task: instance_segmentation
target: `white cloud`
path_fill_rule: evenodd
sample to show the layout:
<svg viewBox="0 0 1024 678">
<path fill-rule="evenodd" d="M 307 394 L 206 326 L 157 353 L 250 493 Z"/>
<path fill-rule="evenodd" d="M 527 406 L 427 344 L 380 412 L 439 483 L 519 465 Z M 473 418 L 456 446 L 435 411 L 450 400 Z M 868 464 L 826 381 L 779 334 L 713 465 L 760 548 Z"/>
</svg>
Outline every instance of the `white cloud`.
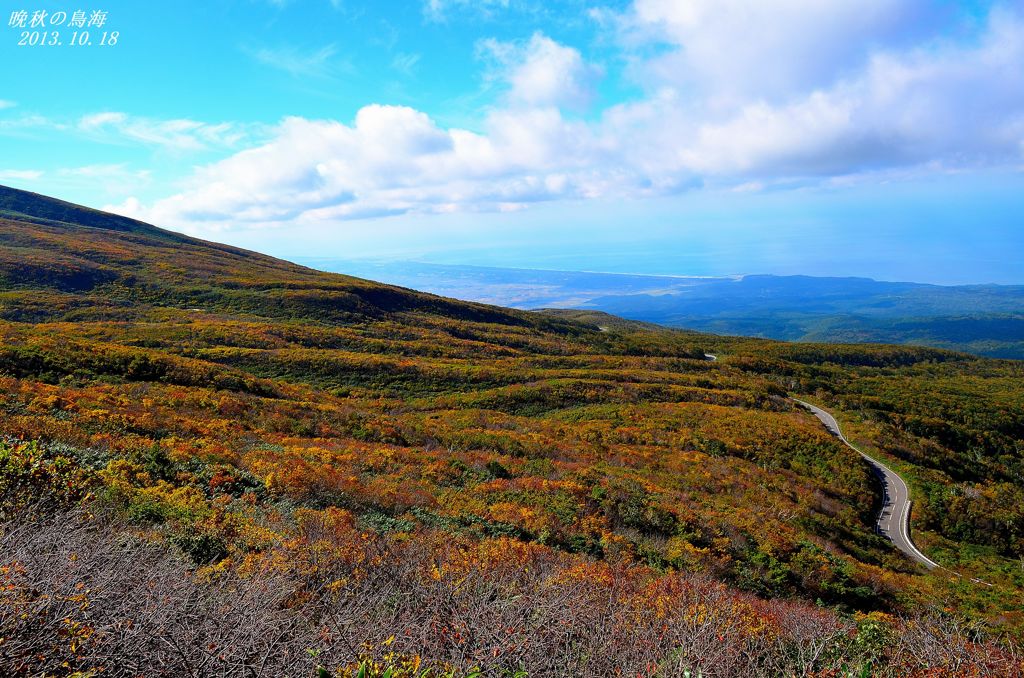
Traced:
<svg viewBox="0 0 1024 678">
<path fill-rule="evenodd" d="M 101 112 L 83 116 L 77 123 L 77 130 L 96 139 L 106 141 L 133 141 L 177 151 L 197 151 L 215 147 L 230 147 L 238 144 L 249 135 L 249 128 L 231 123 L 208 123 L 187 119 L 173 119 L 163 120 L 132 116 L 122 112 Z"/>
<path fill-rule="evenodd" d="M 533 25 L 539 25 L 541 20 L 560 19 L 561 23 L 574 22 L 580 17 L 586 15 L 584 8 L 589 0 L 559 0 L 555 2 L 548 0 L 422 0 L 421 4 L 424 17 L 429 21 L 445 23 L 450 20 L 489 21 L 507 21 L 511 18 L 527 18 L 533 21 Z"/>
<path fill-rule="evenodd" d="M 34 181 L 39 179 L 44 176 L 44 172 L 40 170 L 28 170 L 6 169 L 0 169 L 0 181 Z"/>
<path fill-rule="evenodd" d="M 412 75 L 421 59 L 421 55 L 417 53 L 397 53 L 392 60 L 392 68 L 406 75 Z"/>
<path fill-rule="evenodd" d="M 189 152 L 236 147 L 259 138 L 264 130 L 262 125 L 230 122 L 220 123 L 210 123 L 186 119 L 161 119 L 133 116 L 123 112 L 105 111 L 88 114 L 72 120 L 50 118 L 35 114 L 27 114 L 14 118 L 0 119 L 0 133 L 15 136 L 29 136 L 35 134 L 56 132 L 74 135 L 102 143 L 117 144 L 135 143 L 177 152 Z"/>
<path fill-rule="evenodd" d="M 753 4 L 724 0 L 719 13 L 705 0 L 677 3 L 640 0 L 618 23 L 630 25 L 628 40 L 676 41 L 671 55 L 645 58 L 639 66 L 650 87 L 642 98 L 610 107 L 583 121 L 562 111 L 587 104 L 597 72 L 578 51 L 538 33 L 524 43 L 486 41 L 480 49 L 493 60 L 508 92 L 473 131 L 441 127 L 425 113 L 406 107 L 371 105 L 360 110 L 352 123 L 289 117 L 269 133 L 267 142 L 200 169 L 181 193 L 148 206 L 129 202 L 117 208 L 124 214 L 196 232 L 239 226 L 274 226 L 294 222 L 332 222 L 392 214 L 515 209 L 540 201 L 616 197 L 634 198 L 683 191 L 709 185 L 744 191 L 798 185 L 894 171 L 944 171 L 976 167 L 1020 167 L 1024 149 L 1024 17 L 1009 10 L 993 10 L 978 30 L 957 40 L 911 39 L 892 27 L 918 9 L 914 1 L 865 0 L 859 15 L 846 0 L 830 3 L 784 0 Z M 741 43 L 749 31 L 752 45 L 725 43 L 720 57 L 729 63 L 712 63 L 710 42 L 702 44 L 701 26 L 718 39 Z M 116 116 L 98 124 L 128 126 Z M 806 64 L 820 48 L 822 64 Z M 664 71 L 670 57 L 681 70 Z M 797 35 L 790 46 L 783 36 Z"/>
<path fill-rule="evenodd" d="M 87 192 L 95 199 L 118 199 L 127 194 L 142 189 L 150 182 L 151 176 L 149 170 L 133 170 L 125 164 L 98 164 L 83 166 L 42 170 L 36 169 L 0 169 L 0 182 L 35 182 L 45 177 L 46 192 Z"/>
<path fill-rule="evenodd" d="M 510 203 L 524 203 L 583 194 L 590 170 L 585 168 L 591 143 L 586 126 L 565 121 L 555 109 L 496 113 L 488 122 L 489 134 L 438 127 L 426 114 L 406 107 L 372 105 L 359 110 L 353 125 L 291 117 L 280 124 L 272 141 L 198 170 L 187 190 L 143 210 L 134 205 L 116 207 L 117 211 L 162 224 L 199 230 L 241 223 L 272 225 L 298 220 L 324 221 L 410 212 L 449 212 L 454 210 L 503 209 Z"/>
<path fill-rule="evenodd" d="M 592 100 L 594 84 L 600 74 L 600 70 L 586 62 L 578 50 L 560 44 L 538 32 L 526 43 L 521 45 L 493 40 L 481 41 L 479 49 L 492 57 L 498 64 L 498 75 L 510 85 L 509 96 L 512 102 L 532 106 L 568 106 L 576 108 L 584 108 Z"/>
<path fill-rule="evenodd" d="M 0 110 L 5 109 L 12 108 L 18 105 L 13 101 L 0 99 Z"/>
<path fill-rule="evenodd" d="M 901 165 L 936 163 L 951 165 L 1008 165 L 1020 159 L 1019 145 L 1024 135 L 1024 22 L 1008 13 L 995 12 L 979 44 L 967 46 L 947 44 L 901 52 L 877 52 L 861 72 L 826 89 L 816 90 L 783 104 L 748 103 L 722 121 L 704 122 L 688 152 L 687 164 L 698 171 L 720 174 L 803 175 L 835 175 Z"/>
<path fill-rule="evenodd" d="M 511 0 L 423 0 L 423 12 L 427 19 L 434 21 L 444 21 L 447 17 L 448 12 L 454 9 L 465 10 L 470 9 L 483 14 L 488 15 L 498 10 L 507 10 L 512 4 Z"/>
<path fill-rule="evenodd" d="M 244 48 L 243 51 L 259 63 L 288 73 L 294 77 L 328 77 L 339 72 L 349 72 L 353 67 L 346 61 L 337 58 L 337 47 L 333 43 L 315 50 L 305 51 L 293 46 L 263 47 L 256 49 Z"/>
<path fill-rule="evenodd" d="M 35 130 L 41 129 L 64 130 L 67 126 L 36 114 L 27 114 L 16 118 L 0 119 L 0 134 L 14 135 L 18 136 L 30 134 Z"/>
<path fill-rule="evenodd" d="M 44 184 L 40 180 L 45 178 L 45 190 L 49 193 L 85 193 L 91 196 L 93 200 L 118 200 L 129 194 L 146 188 L 152 179 L 148 170 L 133 170 L 125 164 L 98 164 L 84 166 L 42 170 L 0 169 L 0 183 L 10 182 L 16 185 L 23 184 L 37 184 L 32 189 L 39 190 Z M 134 199 L 134 204 L 130 203 L 125 207 L 138 209 L 138 201 Z"/>
<path fill-rule="evenodd" d="M 924 0 L 757 0 L 636 0 L 631 10 L 621 17 L 621 23 L 634 40 L 661 40 L 674 47 L 668 54 L 645 61 L 640 70 L 657 83 L 697 87 L 712 103 L 727 104 L 746 99 L 783 99 L 793 93 L 826 86 L 856 69 L 879 47 L 906 44 L 932 23 L 928 18 L 942 11 Z"/>
<path fill-rule="evenodd" d="M 142 185 L 149 183 L 152 173 L 148 170 L 138 170 L 130 168 L 126 163 L 114 163 L 110 164 L 97 164 L 60 169 L 55 173 L 59 176 L 74 180 L 94 186 L 102 186 L 105 191 L 109 193 L 124 192 L 128 187 L 137 188 Z"/>
</svg>

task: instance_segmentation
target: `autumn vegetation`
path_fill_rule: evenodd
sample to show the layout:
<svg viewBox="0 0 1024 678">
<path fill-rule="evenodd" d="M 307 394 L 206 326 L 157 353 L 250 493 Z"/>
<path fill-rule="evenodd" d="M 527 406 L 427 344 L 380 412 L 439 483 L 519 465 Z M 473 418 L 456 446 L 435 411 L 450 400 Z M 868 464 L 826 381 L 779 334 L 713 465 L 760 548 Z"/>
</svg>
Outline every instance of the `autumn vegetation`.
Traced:
<svg viewBox="0 0 1024 678">
<path fill-rule="evenodd" d="M 461 676 L 1020 675 L 1024 624 L 1024 366 L 915 347 L 791 344 L 672 331 L 583 312 L 530 313 L 460 302 L 310 269 L 10 189 L 0 189 L 0 662 L 4 675 Z M 935 559 L 964 576 L 920 569 L 873 531 L 880 494 L 868 467 L 788 398 L 794 393 L 836 410 L 852 438 L 900 470 L 913 491 L 915 540 Z"/>
</svg>

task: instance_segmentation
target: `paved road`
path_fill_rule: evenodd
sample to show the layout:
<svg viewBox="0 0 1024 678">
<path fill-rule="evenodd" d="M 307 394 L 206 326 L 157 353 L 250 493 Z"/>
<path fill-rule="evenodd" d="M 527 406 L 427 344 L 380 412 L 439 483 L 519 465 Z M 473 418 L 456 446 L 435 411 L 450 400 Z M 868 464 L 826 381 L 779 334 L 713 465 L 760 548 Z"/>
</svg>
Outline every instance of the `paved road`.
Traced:
<svg viewBox="0 0 1024 678">
<path fill-rule="evenodd" d="M 877 521 L 877 529 L 891 540 L 897 548 L 913 559 L 931 569 L 940 566 L 922 553 L 912 542 L 909 533 L 909 520 L 911 505 L 908 486 L 900 476 L 884 464 L 865 454 L 846 439 L 841 430 L 837 421 L 829 412 L 801 400 L 793 399 L 798 403 L 810 410 L 828 429 L 848 446 L 859 453 L 872 467 L 883 484 L 883 506 Z"/>
</svg>

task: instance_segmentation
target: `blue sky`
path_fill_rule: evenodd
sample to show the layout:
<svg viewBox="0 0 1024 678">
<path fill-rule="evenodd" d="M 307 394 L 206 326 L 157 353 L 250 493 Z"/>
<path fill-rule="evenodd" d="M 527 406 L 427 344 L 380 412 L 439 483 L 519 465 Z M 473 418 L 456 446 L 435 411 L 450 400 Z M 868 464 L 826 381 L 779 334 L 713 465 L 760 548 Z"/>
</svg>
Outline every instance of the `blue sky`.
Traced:
<svg viewBox="0 0 1024 678">
<path fill-rule="evenodd" d="M 704 275 L 762 272 L 854 275 L 948 283 L 1024 281 L 1024 11 L 1019 2 L 955 2 L 944 0 L 648 0 L 537 2 L 533 0 L 410 0 L 404 3 L 345 0 L 256 0 L 70 3 L 59 0 L 14 1 L 0 11 L 0 182 L 123 213 L 166 227 L 287 257 L 368 257 L 511 266 Z M 9 24 L 12 12 L 106 11 L 106 24 L 89 28 L 92 46 L 17 46 L 24 29 Z M 118 32 L 117 45 L 99 46 L 102 32 Z M 59 39 L 67 44 L 74 29 L 62 25 Z"/>
</svg>

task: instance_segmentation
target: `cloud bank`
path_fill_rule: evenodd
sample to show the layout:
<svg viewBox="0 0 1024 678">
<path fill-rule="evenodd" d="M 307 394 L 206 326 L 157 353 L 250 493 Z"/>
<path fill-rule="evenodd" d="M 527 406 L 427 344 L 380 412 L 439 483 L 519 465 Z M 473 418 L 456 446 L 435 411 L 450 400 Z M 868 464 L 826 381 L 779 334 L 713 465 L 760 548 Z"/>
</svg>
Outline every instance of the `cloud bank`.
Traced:
<svg viewBox="0 0 1024 678">
<path fill-rule="evenodd" d="M 1024 152 L 1024 14 L 1008 7 L 993 7 L 977 20 L 955 15 L 945 4 L 918 0 L 765 0 L 756 4 L 739 0 L 638 0 L 624 12 L 593 12 L 618 47 L 617 54 L 640 94 L 629 101 L 594 109 L 603 68 L 588 61 L 580 50 L 539 32 L 519 43 L 484 40 L 479 47 L 505 91 L 474 130 L 442 127 L 425 112 L 406 107 L 374 104 L 362 108 L 352 121 L 287 118 L 271 130 L 266 142 L 199 169 L 178 194 L 147 206 L 133 199 L 111 209 L 160 224 L 197 232 L 237 227 L 270 227 L 296 222 L 330 222 L 394 214 L 519 209 L 540 201 L 664 195 L 705 186 L 746 189 L 778 184 L 824 182 L 888 170 L 939 171 L 1020 166 Z M 98 129 L 119 126 L 136 136 L 173 138 L 174 130 L 136 128 L 111 115 L 91 122 Z M 216 138 L 226 131 L 214 128 L 207 131 Z"/>
</svg>

